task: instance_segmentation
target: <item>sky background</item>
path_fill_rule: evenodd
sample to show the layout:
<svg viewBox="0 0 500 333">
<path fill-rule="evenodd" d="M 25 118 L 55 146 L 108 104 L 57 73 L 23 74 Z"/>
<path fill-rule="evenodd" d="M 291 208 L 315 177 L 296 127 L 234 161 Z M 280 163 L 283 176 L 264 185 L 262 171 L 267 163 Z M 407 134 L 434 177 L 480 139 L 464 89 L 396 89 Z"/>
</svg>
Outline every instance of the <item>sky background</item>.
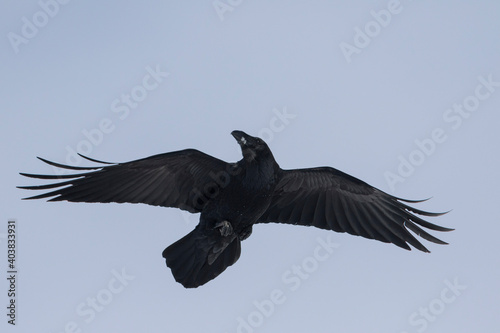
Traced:
<svg viewBox="0 0 500 333">
<path fill-rule="evenodd" d="M 15 327 L 7 323 L 7 279 L 0 282 L 1 332 L 295 332 L 497 332 L 500 321 L 498 316 L 500 267 L 498 257 L 500 162 L 498 155 L 500 114 L 500 3 L 493 1 L 236 1 L 68 1 L 5 1 L 0 12 L 0 111 L 0 138 L 2 150 L 0 240 L 0 276 L 7 276 L 7 221 L 16 218 L 18 243 L 17 318 Z M 105 161 L 122 162 L 186 148 L 195 148 L 227 161 L 241 160 L 240 149 L 229 133 L 236 128 L 265 138 L 282 168 L 333 166 L 391 194 L 410 199 L 433 198 L 417 207 L 428 211 L 453 211 L 430 222 L 457 229 L 450 233 L 432 233 L 451 244 L 443 246 L 422 241 L 433 253 L 407 252 L 393 245 L 312 228 L 271 224 L 256 226 L 251 237 L 243 242 L 240 260 L 213 281 L 189 291 L 174 280 L 161 255 L 163 249 L 192 230 L 200 217 L 175 209 L 129 204 L 93 204 L 20 200 L 31 194 L 14 186 L 44 183 L 19 176 L 19 172 L 55 174 L 56 170 L 36 159 L 36 155 L 62 163 L 87 164 L 75 158 L 75 150 Z"/>
</svg>

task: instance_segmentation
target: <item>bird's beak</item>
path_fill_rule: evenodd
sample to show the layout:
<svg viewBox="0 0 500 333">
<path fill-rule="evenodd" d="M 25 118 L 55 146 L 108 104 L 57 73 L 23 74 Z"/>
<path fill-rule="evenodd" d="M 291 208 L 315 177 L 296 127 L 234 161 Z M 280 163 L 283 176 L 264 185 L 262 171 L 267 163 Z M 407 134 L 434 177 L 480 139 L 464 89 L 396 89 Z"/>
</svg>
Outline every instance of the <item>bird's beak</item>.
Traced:
<svg viewBox="0 0 500 333">
<path fill-rule="evenodd" d="M 245 133 L 243 131 L 235 130 L 231 132 L 231 133 L 238 143 L 243 146 L 247 145 L 248 141 L 247 139 L 249 136 Z"/>
</svg>

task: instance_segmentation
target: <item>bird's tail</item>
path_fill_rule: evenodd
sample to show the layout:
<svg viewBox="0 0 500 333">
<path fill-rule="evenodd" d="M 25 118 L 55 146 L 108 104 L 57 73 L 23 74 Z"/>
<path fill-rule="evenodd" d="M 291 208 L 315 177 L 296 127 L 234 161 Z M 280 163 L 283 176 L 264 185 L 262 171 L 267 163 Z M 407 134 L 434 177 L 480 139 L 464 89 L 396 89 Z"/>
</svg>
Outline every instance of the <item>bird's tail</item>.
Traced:
<svg viewBox="0 0 500 333">
<path fill-rule="evenodd" d="M 241 251 L 240 240 L 234 234 L 230 236 L 221 236 L 218 230 L 211 230 L 207 231 L 198 225 L 194 230 L 182 238 L 165 249 L 162 254 L 176 281 L 180 283 L 187 288 L 195 288 L 206 283 L 219 275 L 228 267 L 235 263 L 239 258 Z"/>
</svg>

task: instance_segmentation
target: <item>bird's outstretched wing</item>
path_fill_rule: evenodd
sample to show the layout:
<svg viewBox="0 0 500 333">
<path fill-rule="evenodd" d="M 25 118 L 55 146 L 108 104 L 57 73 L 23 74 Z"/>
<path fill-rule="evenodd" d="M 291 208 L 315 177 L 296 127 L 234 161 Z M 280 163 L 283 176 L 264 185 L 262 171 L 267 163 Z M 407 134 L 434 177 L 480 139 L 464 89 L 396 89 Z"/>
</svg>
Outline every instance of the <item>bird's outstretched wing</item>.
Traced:
<svg viewBox="0 0 500 333">
<path fill-rule="evenodd" d="M 92 167 L 83 167 L 69 166 L 53 162 L 40 158 L 39 159 L 55 167 L 86 172 L 68 175 L 44 175 L 21 173 L 21 175 L 32 178 L 59 180 L 64 179 L 64 181 L 52 184 L 35 186 L 22 186 L 18 188 L 33 190 L 56 189 L 49 192 L 27 198 L 25 199 L 36 199 L 52 197 L 49 201 L 95 202 L 142 203 L 158 206 L 175 207 L 183 209 L 193 213 L 200 212 L 211 196 L 216 195 L 220 182 L 215 178 L 231 165 L 194 149 L 187 149 L 179 151 L 157 155 L 125 163 L 111 163 L 99 161 L 83 156 L 93 162 L 104 164 Z"/>
<path fill-rule="evenodd" d="M 282 170 L 280 179 L 275 189 L 270 206 L 260 219 L 259 223 L 274 222 L 310 226 L 341 232 L 345 232 L 388 243 L 390 242 L 400 247 L 411 250 L 407 243 L 424 252 L 429 252 L 408 230 L 429 241 L 440 244 L 448 244 L 431 235 L 417 225 L 430 229 L 440 231 L 450 231 L 454 229 L 445 228 L 428 222 L 415 215 L 438 216 L 445 213 L 430 213 L 409 206 L 402 202 L 413 203 L 420 202 L 425 200 L 414 201 L 397 198 L 379 190 L 356 178 L 330 167 L 290 170 Z"/>
</svg>

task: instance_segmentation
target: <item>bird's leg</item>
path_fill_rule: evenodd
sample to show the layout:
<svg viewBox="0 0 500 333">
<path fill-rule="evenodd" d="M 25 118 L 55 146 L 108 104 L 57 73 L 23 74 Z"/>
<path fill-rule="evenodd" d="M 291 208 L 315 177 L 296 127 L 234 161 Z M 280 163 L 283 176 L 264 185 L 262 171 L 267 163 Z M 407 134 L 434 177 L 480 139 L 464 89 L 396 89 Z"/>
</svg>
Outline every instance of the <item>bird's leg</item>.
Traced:
<svg viewBox="0 0 500 333">
<path fill-rule="evenodd" d="M 221 235 L 225 237 L 230 235 L 233 233 L 233 229 L 231 224 L 229 221 L 223 220 L 225 221 L 218 222 L 215 226 L 215 228 L 219 228 Z"/>
<path fill-rule="evenodd" d="M 252 231 L 252 225 L 250 225 L 244 228 L 238 233 L 238 237 L 240 241 L 242 241 L 246 239 L 251 235 Z"/>
</svg>

